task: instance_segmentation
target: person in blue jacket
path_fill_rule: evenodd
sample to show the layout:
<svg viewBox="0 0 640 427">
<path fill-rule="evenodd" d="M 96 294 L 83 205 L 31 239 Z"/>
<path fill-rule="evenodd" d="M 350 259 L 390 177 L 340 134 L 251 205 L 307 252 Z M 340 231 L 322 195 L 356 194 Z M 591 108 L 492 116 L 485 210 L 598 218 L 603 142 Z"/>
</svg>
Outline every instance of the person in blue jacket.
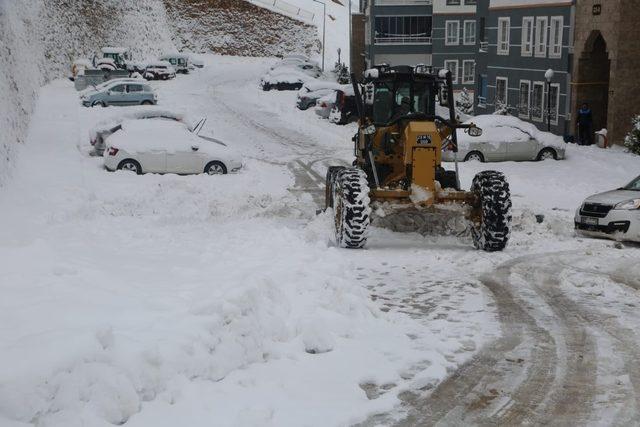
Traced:
<svg viewBox="0 0 640 427">
<path fill-rule="evenodd" d="M 593 120 L 592 116 L 592 112 L 587 103 L 583 103 L 577 114 L 577 123 L 579 136 L 578 143 L 580 145 L 591 145 L 592 141 L 591 137 Z"/>
</svg>

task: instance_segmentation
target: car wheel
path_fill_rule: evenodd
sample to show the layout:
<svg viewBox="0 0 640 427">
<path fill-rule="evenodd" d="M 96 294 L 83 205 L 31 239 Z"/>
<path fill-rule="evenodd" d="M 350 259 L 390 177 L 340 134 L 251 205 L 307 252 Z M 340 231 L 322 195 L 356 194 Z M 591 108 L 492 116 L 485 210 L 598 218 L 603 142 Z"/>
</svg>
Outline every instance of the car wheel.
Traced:
<svg viewBox="0 0 640 427">
<path fill-rule="evenodd" d="M 138 175 L 142 175 L 142 170 L 140 164 L 136 161 L 131 159 L 127 159 L 120 162 L 117 168 L 119 170 L 134 172 Z"/>
<path fill-rule="evenodd" d="M 541 150 L 537 157 L 538 162 L 539 161 L 548 160 L 550 159 L 557 160 L 557 153 L 554 149 L 550 148 L 543 148 L 545 149 Z"/>
<path fill-rule="evenodd" d="M 97 101 L 92 104 L 92 107 L 100 106 L 104 108 L 105 107 L 107 107 L 107 104 L 103 101 Z"/>
<path fill-rule="evenodd" d="M 483 162 L 485 161 L 484 157 L 482 153 L 478 151 L 473 151 L 469 153 L 468 153 L 465 158 L 464 160 L 467 161 L 476 161 Z"/>
<path fill-rule="evenodd" d="M 217 161 L 214 161 L 207 164 L 203 172 L 209 175 L 218 175 L 227 174 L 227 169 L 225 165 L 221 162 Z"/>
<path fill-rule="evenodd" d="M 142 102 L 141 105 L 153 105 L 153 102 L 148 100 L 146 100 Z"/>
</svg>

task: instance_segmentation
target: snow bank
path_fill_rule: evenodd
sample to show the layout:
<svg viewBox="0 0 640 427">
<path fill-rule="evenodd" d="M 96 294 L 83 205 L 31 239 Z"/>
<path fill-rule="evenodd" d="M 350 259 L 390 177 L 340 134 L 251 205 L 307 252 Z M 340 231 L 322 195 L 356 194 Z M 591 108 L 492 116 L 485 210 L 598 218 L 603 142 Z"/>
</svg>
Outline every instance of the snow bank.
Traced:
<svg viewBox="0 0 640 427">
<path fill-rule="evenodd" d="M 106 45 L 125 45 L 131 47 L 134 57 L 152 56 L 173 47 L 162 3 L 152 0 L 141 0 L 133 2 L 121 0 L 105 0 L 98 2 L 71 2 L 63 0 L 8 0 L 0 2 L 0 90 L 4 100 L 0 105 L 0 186 L 7 177 L 10 162 L 16 150 L 16 144 L 24 141 L 26 128 L 34 105 L 37 89 L 51 79 L 63 77 L 70 73 L 70 67 L 74 58 L 90 56 Z"/>
</svg>

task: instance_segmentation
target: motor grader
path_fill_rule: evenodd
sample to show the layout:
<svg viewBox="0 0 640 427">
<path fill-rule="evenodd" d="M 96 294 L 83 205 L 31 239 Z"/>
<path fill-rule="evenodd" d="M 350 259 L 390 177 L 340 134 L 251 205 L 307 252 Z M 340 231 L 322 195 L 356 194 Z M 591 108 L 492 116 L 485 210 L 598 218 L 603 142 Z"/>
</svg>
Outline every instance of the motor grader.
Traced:
<svg viewBox="0 0 640 427">
<path fill-rule="evenodd" d="M 457 132 L 462 130 L 472 136 L 481 136 L 482 130 L 473 124 L 462 124 L 456 119 L 451 72 L 444 70 L 434 75 L 424 67 L 395 66 L 378 66 L 365 72 L 362 85 L 352 76 L 359 117 L 357 134 L 353 137 L 355 160 L 352 167 L 330 166 L 326 176 L 326 208 L 333 212 L 337 245 L 347 248 L 363 248 L 367 240 L 368 230 L 371 224 L 385 226 L 397 231 L 417 231 L 427 235 L 441 227 L 457 226 L 472 237 L 475 247 L 487 251 L 499 251 L 504 249 L 509 239 L 511 218 L 511 202 L 509 186 L 502 173 L 495 171 L 482 171 L 474 177 L 470 191 L 461 191 L 456 161 L 454 170 L 446 170 L 441 166 L 442 150 L 458 151 Z M 436 97 L 441 107 L 447 107 L 448 119 L 436 114 Z"/>
</svg>

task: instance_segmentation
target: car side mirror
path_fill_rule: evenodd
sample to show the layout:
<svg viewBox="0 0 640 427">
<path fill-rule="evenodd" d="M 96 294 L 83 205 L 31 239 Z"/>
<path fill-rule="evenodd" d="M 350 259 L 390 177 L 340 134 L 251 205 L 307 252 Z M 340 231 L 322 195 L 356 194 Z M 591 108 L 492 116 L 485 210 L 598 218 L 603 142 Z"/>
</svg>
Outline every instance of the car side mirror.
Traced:
<svg viewBox="0 0 640 427">
<path fill-rule="evenodd" d="M 439 89 L 438 97 L 440 106 L 445 107 L 449 107 L 448 92 L 447 87 L 442 85 Z"/>
<path fill-rule="evenodd" d="M 192 151 L 194 151 L 194 152 L 199 150 L 199 147 L 195 145 L 191 146 Z"/>
<path fill-rule="evenodd" d="M 468 132 L 469 136 L 474 137 L 478 137 L 482 135 L 483 134 L 483 130 L 480 128 L 474 125 L 472 125 L 472 126 L 468 128 Z"/>
</svg>

